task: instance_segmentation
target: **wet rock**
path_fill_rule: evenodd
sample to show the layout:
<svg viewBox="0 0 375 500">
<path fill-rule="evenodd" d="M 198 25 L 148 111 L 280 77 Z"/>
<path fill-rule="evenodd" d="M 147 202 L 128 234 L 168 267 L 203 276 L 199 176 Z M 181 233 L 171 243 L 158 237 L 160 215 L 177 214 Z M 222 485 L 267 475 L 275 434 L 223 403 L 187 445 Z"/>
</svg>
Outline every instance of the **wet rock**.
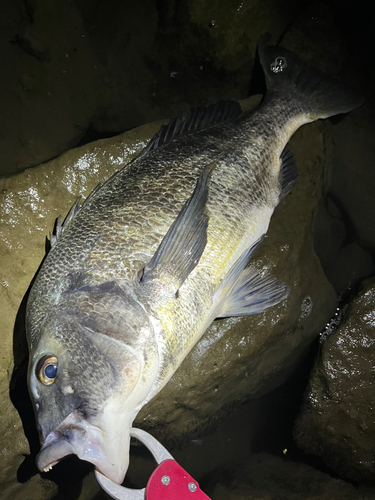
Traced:
<svg viewBox="0 0 375 500">
<path fill-rule="evenodd" d="M 333 145 L 332 171 L 329 180 L 328 192 L 332 194 L 340 204 L 350 223 L 352 229 L 351 238 L 361 242 L 362 246 L 373 249 L 375 245 L 375 220 L 367 215 L 375 211 L 374 200 L 375 174 L 373 166 L 373 156 L 374 148 L 373 139 L 375 131 L 375 122 L 370 104 L 366 99 L 366 103 L 359 108 L 344 121 L 336 125 L 332 135 Z M 350 133 L 350 146 L 348 140 Z"/>
<path fill-rule="evenodd" d="M 323 342 L 320 357 L 312 374 L 304 405 L 295 427 L 295 435 L 299 446 L 309 453 L 320 456 L 326 464 L 342 476 L 357 481 L 375 481 L 375 458 L 374 451 L 375 429 L 375 393 L 374 389 L 375 331 L 375 279 L 365 282 L 364 288 L 347 308 L 344 319 L 338 330 Z"/>
<path fill-rule="evenodd" d="M 350 77 L 351 68 L 347 68 L 347 52 L 342 42 L 342 38 L 335 17 L 335 13 L 331 6 L 323 0 L 315 0 L 308 2 L 304 9 L 295 9 L 295 16 L 293 21 L 283 36 L 283 45 L 295 53 L 308 62 L 310 66 L 314 67 L 323 74 L 335 79 L 346 80 Z M 329 50 L 327 50 L 327 44 L 329 44 Z M 323 39 L 327 43 L 322 43 Z"/>
<path fill-rule="evenodd" d="M 340 249 L 333 267 L 335 275 L 331 280 L 328 271 L 327 276 L 331 283 L 335 284 L 335 289 L 339 294 L 347 288 L 356 290 L 362 280 L 375 274 L 375 266 L 372 251 L 365 250 L 362 246 L 355 242 L 351 242 Z"/>
<path fill-rule="evenodd" d="M 325 196 L 319 206 L 314 236 L 315 247 L 327 276 L 339 295 L 348 288 L 356 287 L 360 281 L 373 275 L 375 270 L 374 262 L 375 248 L 373 220 L 368 214 L 373 212 L 375 180 L 372 158 L 372 139 L 375 129 L 374 119 L 369 114 L 370 109 L 364 104 L 330 130 L 328 125 L 325 137 L 328 162 L 324 184 Z"/>
<path fill-rule="evenodd" d="M 294 0 L 287 2 L 280 9 L 280 3 L 276 0 L 254 0 L 250 2 L 241 2 L 229 0 L 218 3 L 214 3 L 208 0 L 187 0 L 184 12 L 192 23 L 210 39 L 211 47 L 210 53 L 213 63 L 222 70 L 231 73 L 247 66 L 249 59 L 248 48 L 254 45 L 262 34 L 269 31 L 277 40 L 282 33 L 284 24 L 286 26 L 295 18 L 298 1 Z"/>
<path fill-rule="evenodd" d="M 42 478 L 37 474 L 28 481 L 27 486 L 18 481 L 16 473 L 17 469 L 20 465 L 23 457 L 16 457 L 16 459 L 7 467 L 1 471 L 0 481 L 1 489 L 1 496 L 2 500 L 26 500 L 38 500 L 52 498 L 57 494 L 57 486 L 52 481 Z M 27 488 L 27 496 L 24 494 Z"/>
<path fill-rule="evenodd" d="M 0 80 L 0 111 L 2 118 L 0 127 L 0 176 L 8 175 L 40 163 L 57 155 L 76 144 L 86 132 L 97 104 L 103 71 L 101 64 L 92 50 L 78 10 L 73 2 L 63 3 L 55 1 L 25 2 L 18 0 L 6 0 L 2 5 L 0 37 L 0 58 L 2 69 L 2 76 Z"/>
<path fill-rule="evenodd" d="M 347 214 L 340 209 L 330 195 L 328 194 L 320 204 L 317 211 L 314 235 L 314 246 L 316 251 L 319 256 L 325 274 L 339 296 L 344 295 L 351 289 L 356 288 L 361 281 L 375 273 L 375 267 L 371 249 L 366 250 L 354 239 L 351 231 L 354 227 L 351 221 L 347 221 Z"/>
<path fill-rule="evenodd" d="M 3 0 L 0 24 L 0 59 L 2 70 L 0 82 L 0 176 L 10 175 L 55 157 L 83 140 L 87 142 L 101 134 L 109 136 L 151 121 L 174 115 L 190 106 L 225 99 L 246 97 L 258 38 L 261 33 L 271 31 L 276 38 L 285 30 L 293 15 L 296 0 L 285 0 L 280 9 L 277 0 L 258 1 L 240 3 L 226 0 L 216 4 L 188 0 L 159 2 L 144 0 L 140 2 L 120 2 L 113 0 L 90 2 L 83 0 L 67 3 L 50 0 L 31 1 L 15 0 Z"/>
<path fill-rule="evenodd" d="M 239 465 L 219 471 L 212 477 L 205 490 L 214 500 L 369 500 L 373 498 L 373 492 L 363 493 L 349 483 L 336 479 L 305 464 L 298 463 L 263 453 L 252 456 L 244 465 Z"/>
</svg>

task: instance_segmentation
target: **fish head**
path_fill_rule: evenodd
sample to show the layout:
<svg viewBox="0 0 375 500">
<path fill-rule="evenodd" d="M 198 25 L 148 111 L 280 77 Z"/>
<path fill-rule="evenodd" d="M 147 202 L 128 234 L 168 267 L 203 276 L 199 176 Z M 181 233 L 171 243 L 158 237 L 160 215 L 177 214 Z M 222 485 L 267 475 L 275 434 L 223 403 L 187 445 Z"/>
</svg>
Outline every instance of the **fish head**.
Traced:
<svg viewBox="0 0 375 500">
<path fill-rule="evenodd" d="M 96 469 L 113 481 L 120 484 L 124 478 L 129 463 L 130 430 L 133 420 L 145 401 L 156 378 L 158 359 L 152 325 L 142 306 L 114 283 L 92 287 L 87 286 L 62 294 L 57 303 L 49 310 L 40 326 L 40 331 L 37 341 L 30 345 L 30 357 L 28 378 L 29 390 L 34 407 L 42 447 L 37 459 L 37 466 L 42 471 L 48 470 L 67 455 L 76 454 L 79 458 L 95 464 Z"/>
</svg>

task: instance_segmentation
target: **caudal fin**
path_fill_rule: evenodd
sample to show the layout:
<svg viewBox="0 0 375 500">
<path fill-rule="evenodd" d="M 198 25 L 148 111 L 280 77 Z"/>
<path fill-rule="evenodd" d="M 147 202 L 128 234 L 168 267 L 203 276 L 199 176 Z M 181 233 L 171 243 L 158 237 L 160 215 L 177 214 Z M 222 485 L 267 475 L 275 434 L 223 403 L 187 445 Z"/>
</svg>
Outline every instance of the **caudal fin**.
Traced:
<svg viewBox="0 0 375 500">
<path fill-rule="evenodd" d="M 259 56 L 265 76 L 269 97 L 275 92 L 290 93 L 292 99 L 298 100 L 304 113 L 310 121 L 348 112 L 361 104 L 364 100 L 356 91 L 340 83 L 325 77 L 307 67 L 305 63 L 289 51 L 281 47 L 268 45 L 270 34 L 265 34 L 260 39 L 258 43 Z"/>
</svg>

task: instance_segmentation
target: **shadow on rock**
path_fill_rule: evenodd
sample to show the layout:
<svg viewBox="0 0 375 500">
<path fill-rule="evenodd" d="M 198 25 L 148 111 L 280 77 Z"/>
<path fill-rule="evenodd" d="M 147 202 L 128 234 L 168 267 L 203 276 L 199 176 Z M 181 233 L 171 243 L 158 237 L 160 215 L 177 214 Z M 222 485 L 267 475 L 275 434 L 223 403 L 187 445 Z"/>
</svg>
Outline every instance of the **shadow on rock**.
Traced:
<svg viewBox="0 0 375 500">
<path fill-rule="evenodd" d="M 30 455 L 25 456 L 24 460 L 17 472 L 17 480 L 22 483 L 27 482 L 30 478 L 38 473 L 35 463 L 35 458 L 39 450 L 39 442 L 34 413 L 28 391 L 27 382 L 28 354 L 28 349 L 25 326 L 26 306 L 30 289 L 35 278 L 35 276 L 30 286 L 23 298 L 16 317 L 13 336 L 13 347 L 14 367 L 10 383 L 9 393 L 11 401 L 18 412 L 21 419 L 25 435 L 29 443 Z"/>
</svg>

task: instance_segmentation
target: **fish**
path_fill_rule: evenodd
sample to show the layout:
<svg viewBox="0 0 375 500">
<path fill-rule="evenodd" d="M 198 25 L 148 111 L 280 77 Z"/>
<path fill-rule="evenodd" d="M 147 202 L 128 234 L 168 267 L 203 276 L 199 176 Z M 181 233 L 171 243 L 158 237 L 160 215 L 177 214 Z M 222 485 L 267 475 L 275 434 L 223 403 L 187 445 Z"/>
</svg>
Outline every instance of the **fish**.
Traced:
<svg viewBox="0 0 375 500">
<path fill-rule="evenodd" d="M 88 462 L 115 483 L 123 482 L 129 463 L 130 430 L 137 414 L 165 385 L 214 319 L 259 313 L 287 298 L 289 286 L 270 274 L 261 273 L 247 262 L 266 234 L 272 214 L 279 203 L 290 191 L 297 177 L 296 163 L 287 143 L 296 130 L 304 124 L 350 111 L 363 102 L 356 90 L 321 76 L 285 48 L 271 45 L 269 35 L 263 35 L 258 43 L 259 59 L 264 72 L 267 91 L 259 107 L 245 115 L 237 102 L 226 101 L 184 112 L 162 127 L 140 154 L 93 191 L 82 204 L 78 199 L 63 222 L 58 218 L 49 251 L 30 290 L 26 313 L 26 332 L 29 348 L 28 384 L 42 447 L 35 462 L 41 471 L 47 471 L 66 456 L 73 454 Z"/>
</svg>

